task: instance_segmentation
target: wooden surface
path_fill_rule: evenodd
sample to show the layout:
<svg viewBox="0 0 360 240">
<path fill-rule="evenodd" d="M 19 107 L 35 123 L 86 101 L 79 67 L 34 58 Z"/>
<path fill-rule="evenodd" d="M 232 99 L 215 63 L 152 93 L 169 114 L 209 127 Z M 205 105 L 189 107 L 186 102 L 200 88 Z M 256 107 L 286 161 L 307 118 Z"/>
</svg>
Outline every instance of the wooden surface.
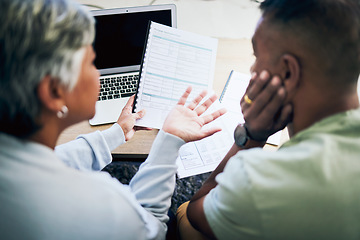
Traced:
<svg viewBox="0 0 360 240">
<path fill-rule="evenodd" d="M 219 97 L 231 70 L 239 71 L 245 73 L 250 73 L 250 68 L 254 60 L 251 40 L 247 39 L 219 39 L 214 82 L 213 87 Z M 151 131 L 140 131 L 136 132 L 133 138 L 125 144 L 117 148 L 112 152 L 115 157 L 121 157 L 132 158 L 136 157 L 141 158 L 146 157 L 150 150 L 153 141 L 157 134 L 158 130 L 153 130 Z M 94 127 L 89 125 L 88 121 L 84 121 L 73 126 L 65 130 L 60 137 L 57 144 L 65 143 L 74 139 L 80 134 L 89 133 L 98 130 L 103 130 L 109 128 L 112 124 L 103 125 Z M 281 138 L 286 140 L 286 134 Z M 267 147 L 271 149 L 274 147 Z"/>
<path fill-rule="evenodd" d="M 154 130 L 150 131 L 140 131 L 136 132 L 134 136 L 131 140 L 117 148 L 112 152 L 113 155 L 119 157 L 118 155 L 126 155 L 123 157 L 130 158 L 137 157 L 142 158 L 146 156 L 149 152 L 152 143 L 157 134 L 158 130 Z M 104 130 L 112 126 L 112 124 L 103 125 L 99 126 L 91 126 L 88 121 L 84 121 L 70 127 L 63 132 L 59 138 L 57 144 L 65 143 L 74 139 L 81 134 L 93 132 L 97 130 Z"/>
</svg>

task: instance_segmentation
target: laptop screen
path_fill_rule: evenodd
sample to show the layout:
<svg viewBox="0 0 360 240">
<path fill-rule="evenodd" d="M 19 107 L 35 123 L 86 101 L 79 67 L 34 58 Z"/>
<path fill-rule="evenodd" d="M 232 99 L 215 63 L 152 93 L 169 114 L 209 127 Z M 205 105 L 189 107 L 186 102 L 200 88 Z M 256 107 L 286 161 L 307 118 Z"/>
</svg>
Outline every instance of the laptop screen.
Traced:
<svg viewBox="0 0 360 240">
<path fill-rule="evenodd" d="M 163 10 L 139 11 L 132 12 L 128 11 L 115 13 L 111 14 L 95 15 L 96 23 L 96 34 L 94 43 L 94 47 L 96 54 L 95 65 L 100 71 L 104 69 L 112 69 L 115 71 L 131 66 L 136 66 L 138 71 L 141 63 L 145 40 L 149 20 L 170 26 L 174 26 L 171 9 L 167 9 Z"/>
</svg>

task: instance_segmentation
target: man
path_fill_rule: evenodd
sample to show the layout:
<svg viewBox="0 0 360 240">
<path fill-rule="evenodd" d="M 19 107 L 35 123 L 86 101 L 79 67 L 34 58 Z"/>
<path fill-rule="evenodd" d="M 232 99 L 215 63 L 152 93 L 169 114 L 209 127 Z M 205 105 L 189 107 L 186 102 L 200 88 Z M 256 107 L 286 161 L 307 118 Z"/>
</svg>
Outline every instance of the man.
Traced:
<svg viewBox="0 0 360 240">
<path fill-rule="evenodd" d="M 262 15 L 252 40 L 256 60 L 252 68 L 254 75 L 241 102 L 246 125 L 239 125 L 234 133 L 235 143 L 222 162 L 191 200 L 187 209 L 187 216 L 192 226 L 209 238 L 230 239 L 360 239 L 360 118 L 359 101 L 356 89 L 360 68 L 360 3 L 356 0 L 266 0 L 260 4 Z M 291 139 L 275 152 L 267 152 L 258 147 L 262 147 L 269 135 L 287 125 Z"/>
</svg>

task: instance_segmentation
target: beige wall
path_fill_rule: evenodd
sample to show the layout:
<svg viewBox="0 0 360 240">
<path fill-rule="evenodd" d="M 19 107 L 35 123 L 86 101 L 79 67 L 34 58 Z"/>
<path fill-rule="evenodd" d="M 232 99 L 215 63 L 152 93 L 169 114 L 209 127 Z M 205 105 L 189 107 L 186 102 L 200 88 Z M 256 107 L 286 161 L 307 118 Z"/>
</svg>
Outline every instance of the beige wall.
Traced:
<svg viewBox="0 0 360 240">
<path fill-rule="evenodd" d="M 257 4 L 249 0 L 154 0 L 101 0 L 76 0 L 79 2 L 85 4 L 92 4 L 100 6 L 104 8 L 129 7 L 134 6 L 154 4 L 165 4 L 172 3 L 177 6 L 178 22 L 178 28 L 189 31 L 209 36 L 220 38 L 224 38 L 239 39 L 244 38 L 251 39 L 255 27 L 260 14 Z"/>
</svg>

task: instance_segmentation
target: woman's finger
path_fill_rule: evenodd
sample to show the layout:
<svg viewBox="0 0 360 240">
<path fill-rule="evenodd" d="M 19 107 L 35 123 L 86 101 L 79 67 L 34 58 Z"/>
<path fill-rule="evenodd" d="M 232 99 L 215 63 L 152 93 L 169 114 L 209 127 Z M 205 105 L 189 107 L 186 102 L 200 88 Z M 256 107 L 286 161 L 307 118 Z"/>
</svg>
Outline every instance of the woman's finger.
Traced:
<svg viewBox="0 0 360 240">
<path fill-rule="evenodd" d="M 220 109 L 212 113 L 202 117 L 205 125 L 206 124 L 207 124 L 213 121 L 219 117 L 225 114 L 228 111 L 224 108 Z"/>
<path fill-rule="evenodd" d="M 185 105 L 186 102 L 188 97 L 190 94 L 192 90 L 192 88 L 190 85 L 185 91 L 181 97 L 180 98 L 177 104 L 180 105 Z"/>
<path fill-rule="evenodd" d="M 197 114 L 199 116 L 205 112 L 212 104 L 216 101 L 217 97 L 216 95 L 212 95 L 212 96 L 208 98 L 205 102 L 195 109 L 195 111 Z"/>
<path fill-rule="evenodd" d="M 132 95 L 128 100 L 126 104 L 122 110 L 123 111 L 129 111 L 131 114 L 133 103 L 134 103 L 135 95 Z"/>
<path fill-rule="evenodd" d="M 193 100 L 188 106 L 189 109 L 194 110 L 198 104 L 202 101 L 202 99 L 206 96 L 207 92 L 208 91 L 204 90 L 194 99 Z"/>
</svg>

